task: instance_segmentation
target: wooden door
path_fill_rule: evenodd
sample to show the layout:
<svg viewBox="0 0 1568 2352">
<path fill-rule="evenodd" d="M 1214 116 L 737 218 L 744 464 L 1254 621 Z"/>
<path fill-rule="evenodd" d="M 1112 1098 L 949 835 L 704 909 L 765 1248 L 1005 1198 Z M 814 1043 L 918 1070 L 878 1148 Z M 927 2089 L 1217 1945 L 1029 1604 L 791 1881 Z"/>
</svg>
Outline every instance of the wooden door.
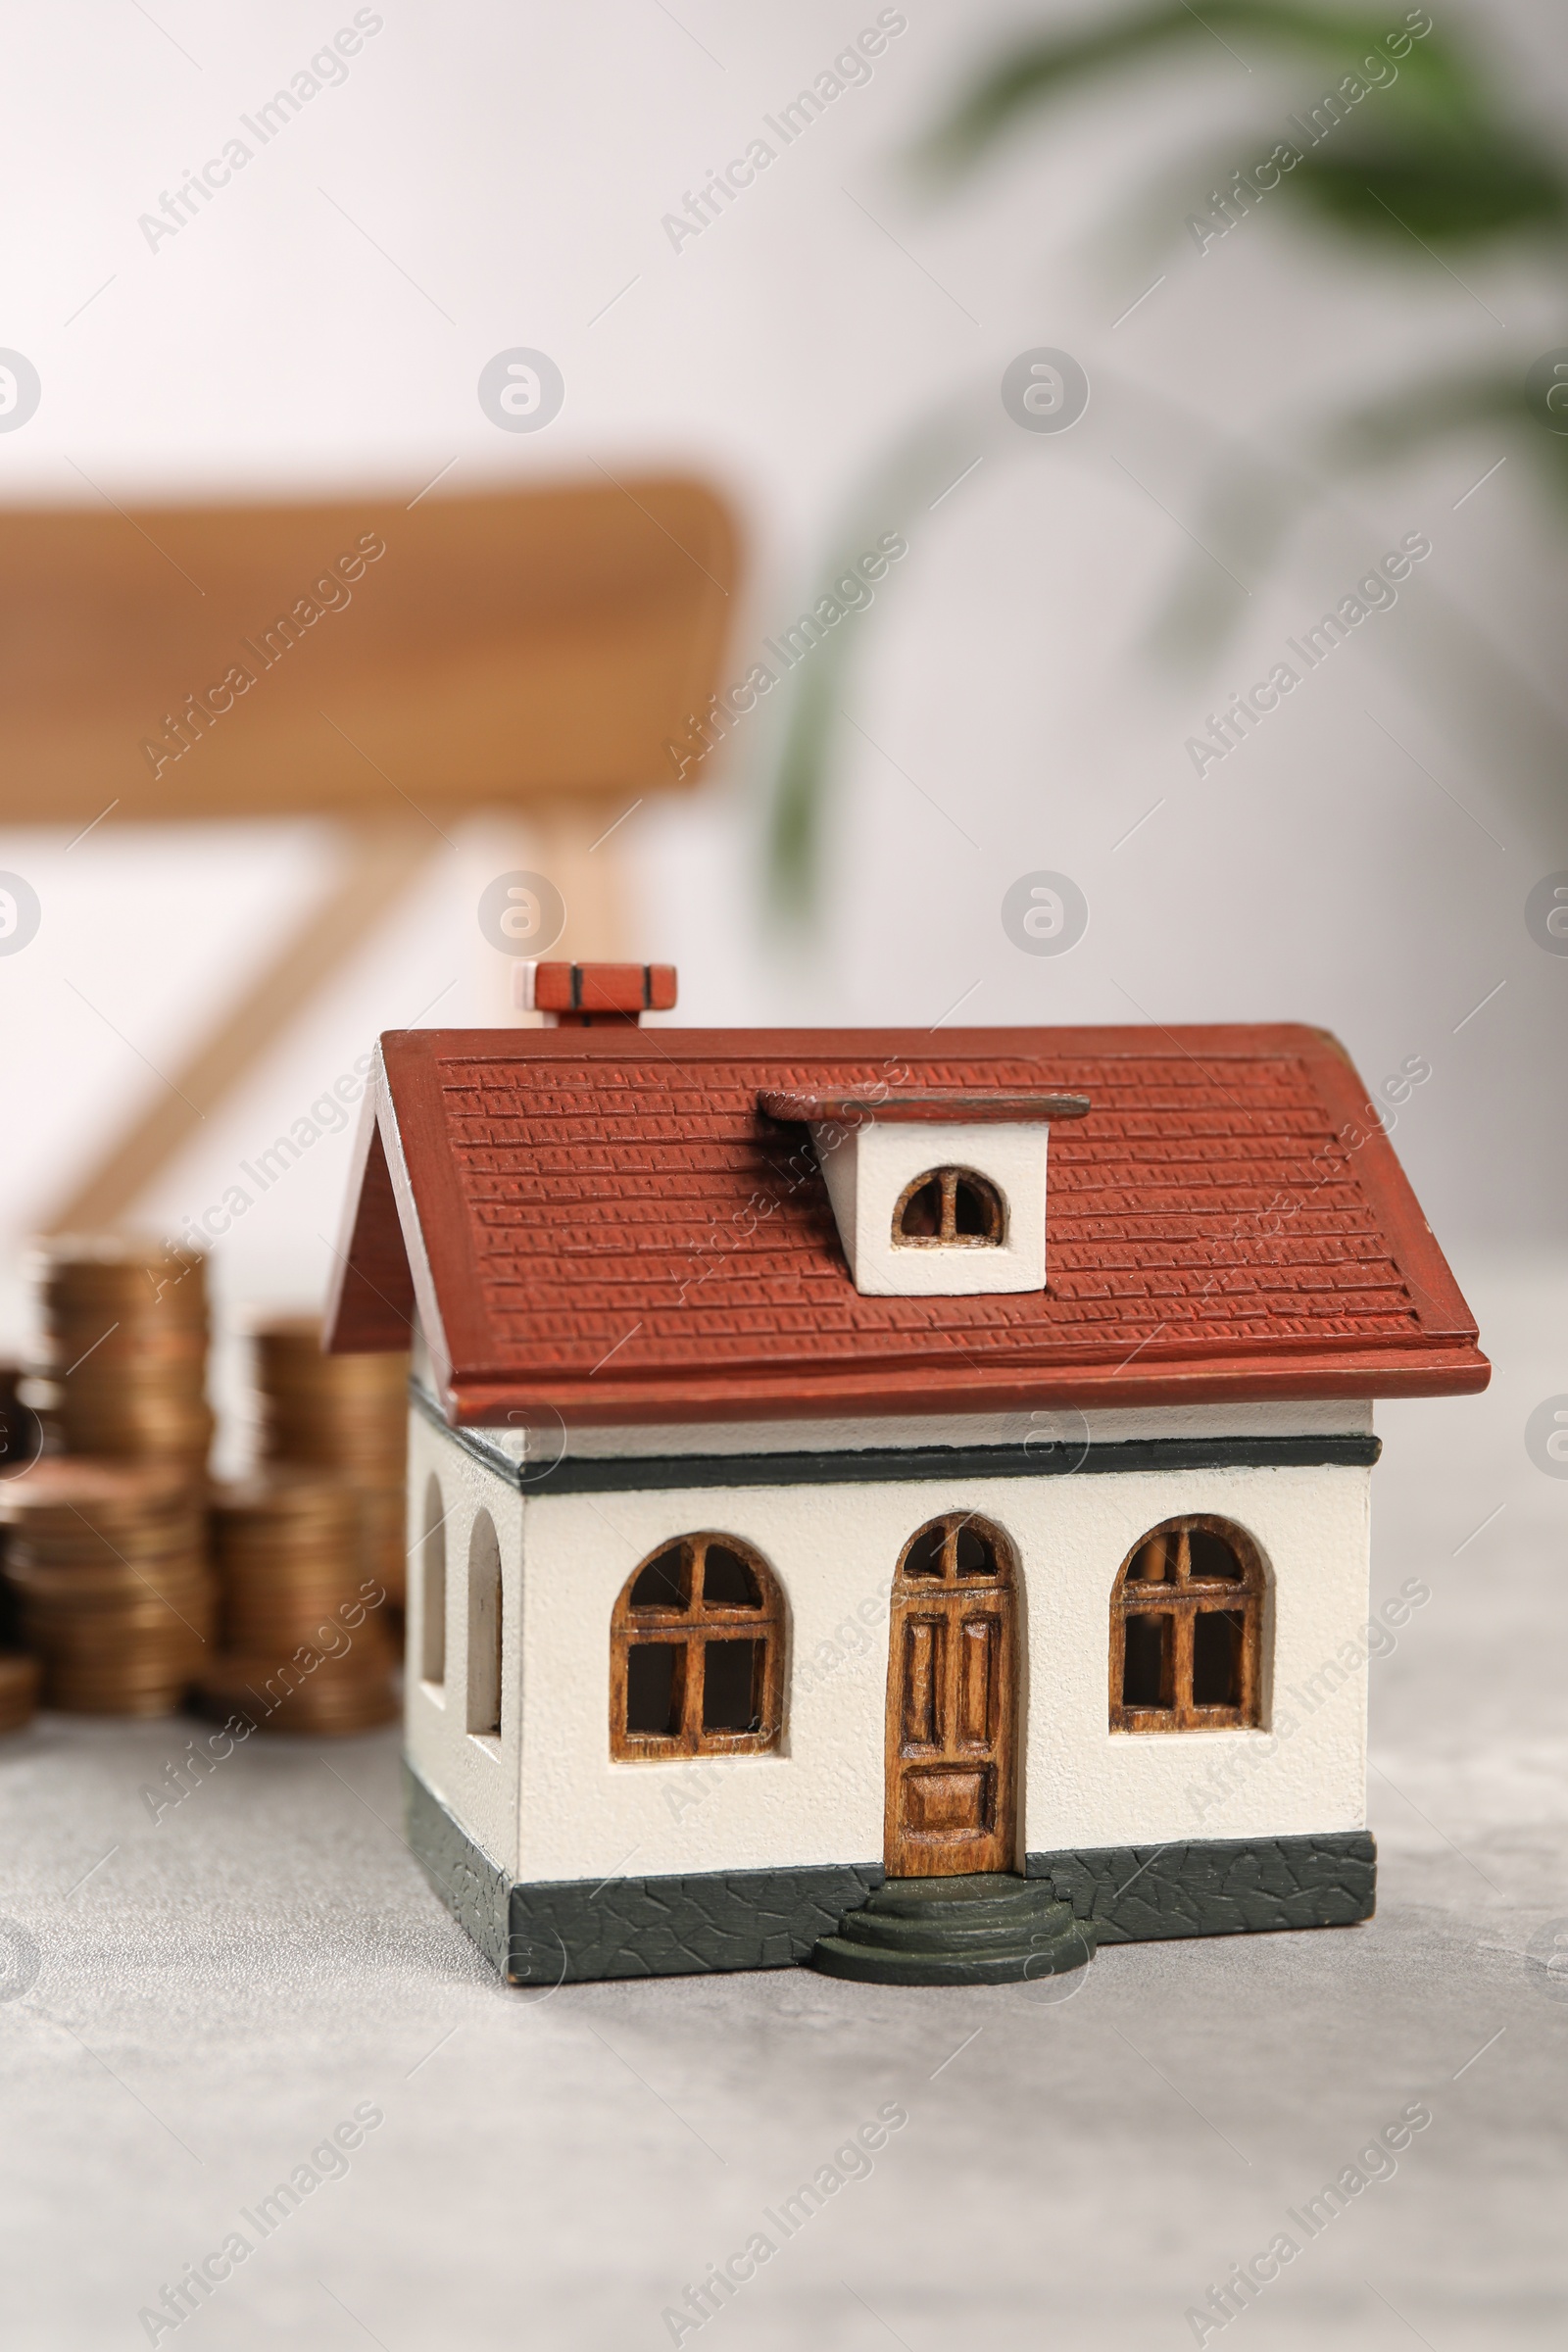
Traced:
<svg viewBox="0 0 1568 2352">
<path fill-rule="evenodd" d="M 1012 1870 L 1015 1858 L 1016 1770 L 1016 1590 L 1011 1547 L 1000 1531 L 974 1516 L 954 1513 L 921 1529 L 904 1549 L 893 1588 L 886 1737 L 885 1868 L 894 1877 L 939 1877 Z"/>
</svg>

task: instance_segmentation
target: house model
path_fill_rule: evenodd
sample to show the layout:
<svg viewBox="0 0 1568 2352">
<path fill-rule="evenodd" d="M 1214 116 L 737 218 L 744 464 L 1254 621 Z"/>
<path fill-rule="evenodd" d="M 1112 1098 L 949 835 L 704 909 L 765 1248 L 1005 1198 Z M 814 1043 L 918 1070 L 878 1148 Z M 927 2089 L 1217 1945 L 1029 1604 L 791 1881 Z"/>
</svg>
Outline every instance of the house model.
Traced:
<svg viewBox="0 0 1568 2352">
<path fill-rule="evenodd" d="M 798 1963 L 884 1982 L 999 1981 L 1081 1964 L 1095 1942 L 1357 1923 L 1373 1911 L 1375 1853 L 1365 1821 L 1370 1509 L 1374 1397 L 1470 1393 L 1489 1379 L 1472 1319 L 1385 1137 L 1389 1122 L 1331 1037 L 1302 1026 L 772 1032 L 640 1026 L 675 999 L 668 967 L 526 966 L 545 1028 L 388 1034 L 368 1092 L 327 1335 L 333 1349 L 406 1348 L 414 1326 L 407 1765 L 409 1838 L 435 1886 L 500 1972 L 517 1984 Z"/>
</svg>

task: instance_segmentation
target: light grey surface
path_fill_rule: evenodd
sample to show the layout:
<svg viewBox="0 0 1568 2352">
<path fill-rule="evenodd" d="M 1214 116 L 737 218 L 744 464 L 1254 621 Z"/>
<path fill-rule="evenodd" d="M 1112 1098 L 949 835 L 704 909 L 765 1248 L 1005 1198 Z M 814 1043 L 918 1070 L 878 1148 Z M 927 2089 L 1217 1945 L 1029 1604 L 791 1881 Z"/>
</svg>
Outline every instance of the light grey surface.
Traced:
<svg viewBox="0 0 1568 2352">
<path fill-rule="evenodd" d="M 1184 2313 L 1416 2098 L 1433 2123 L 1223 2333 L 1257 2346 L 1560 2345 L 1568 2267 L 1563 2129 L 1568 2010 L 1525 1946 L 1568 1907 L 1562 1588 L 1568 1487 L 1531 1466 L 1522 1429 L 1540 1398 L 1568 1388 L 1565 1284 L 1499 1272 L 1470 1285 L 1499 1369 L 1489 1396 L 1380 1410 L 1388 1450 L 1374 1480 L 1377 1593 L 1418 1575 L 1433 1592 L 1373 1675 L 1372 1818 L 1383 1851 L 1379 1917 L 1361 1930 L 1111 1948 L 1081 1981 L 978 1991 L 883 1991 L 789 1972 L 565 1988 L 548 1999 L 500 1990 L 399 1842 L 397 1740 L 255 1742 L 156 1826 L 139 1794 L 195 1727 L 50 1721 L 0 1747 L 4 1913 L 38 1939 L 37 1984 L 0 2009 L 5 2088 L 3 2341 L 17 2352 L 74 2352 L 147 2341 L 137 2314 L 185 2264 L 206 2254 L 363 2099 L 386 2119 L 177 2332 L 207 2347 L 565 2347 L 621 2352 L 672 2341 L 661 2315 L 889 2100 L 910 2120 L 701 2331 L 703 2341 L 761 2347 L 1173 2346 L 1197 2340 Z"/>
</svg>

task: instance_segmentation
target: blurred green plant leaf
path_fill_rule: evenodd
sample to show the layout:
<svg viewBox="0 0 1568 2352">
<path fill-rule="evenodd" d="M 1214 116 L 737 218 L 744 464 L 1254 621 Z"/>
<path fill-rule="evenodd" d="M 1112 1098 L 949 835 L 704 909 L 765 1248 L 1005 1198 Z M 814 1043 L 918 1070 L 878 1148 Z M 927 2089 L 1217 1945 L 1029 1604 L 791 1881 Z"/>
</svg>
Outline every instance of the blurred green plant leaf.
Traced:
<svg viewBox="0 0 1568 2352">
<path fill-rule="evenodd" d="M 1460 138 L 1435 132 L 1424 144 L 1396 139 L 1305 156 L 1291 177 L 1289 185 L 1344 233 L 1407 244 L 1410 236 L 1432 245 L 1461 246 L 1518 231 L 1560 228 L 1568 216 L 1568 185 L 1553 162 L 1500 131 Z"/>
<path fill-rule="evenodd" d="M 1020 38 L 981 70 L 913 151 L 912 161 L 937 187 L 970 173 L 1065 97 L 1096 81 L 1114 87 L 1178 56 L 1206 55 L 1216 42 L 1250 73 L 1265 60 L 1285 69 L 1296 93 L 1265 111 L 1268 82 L 1259 80 L 1257 123 L 1221 163 L 1211 145 L 1187 177 L 1165 174 L 1126 228 L 1161 245 L 1220 188 L 1289 140 L 1298 158 L 1267 198 L 1268 214 L 1312 222 L 1379 258 L 1488 245 L 1518 252 L 1528 240 L 1562 239 L 1568 224 L 1568 170 L 1499 95 L 1491 76 L 1420 8 L 1407 12 L 1311 5 L 1309 0 L 1203 0 L 1200 13 L 1183 0 L 1157 0 L 1090 25 Z M 1260 580 L 1303 513 L 1339 473 L 1409 458 L 1435 441 L 1485 422 L 1506 428 L 1541 473 L 1568 497 L 1568 439 L 1544 430 L 1526 401 L 1522 374 L 1434 374 L 1291 435 L 1300 459 L 1233 453 L 1204 499 L 1196 535 L 1213 558 L 1193 558 L 1154 625 L 1154 645 L 1168 656 L 1213 655 L 1247 601 L 1228 571 Z M 816 884 L 825 806 L 849 639 L 799 684 L 777 772 L 772 809 L 771 867 L 776 896 L 799 912 L 810 906 Z M 930 419 L 905 444 L 905 468 L 923 479 L 930 448 L 947 446 Z M 1324 106 L 1354 75 L 1363 91 L 1337 110 Z M 1414 35 L 1402 58 L 1388 46 L 1407 31 Z"/>
<path fill-rule="evenodd" d="M 1306 86 L 1298 104 L 1306 110 L 1335 101 L 1341 116 L 1259 122 L 1260 139 L 1283 137 L 1298 147 L 1301 158 L 1282 182 L 1347 234 L 1396 240 L 1403 230 L 1425 241 L 1463 244 L 1524 228 L 1560 228 L 1568 216 L 1568 181 L 1556 160 L 1501 112 L 1460 50 L 1434 27 L 1396 61 L 1383 45 L 1392 30 L 1383 15 L 1279 4 L 1279 0 L 1210 0 L 1200 16 L 1178 4 L 1138 10 L 1090 32 L 1046 36 L 1024 42 L 991 67 L 915 152 L 915 160 L 939 175 L 955 176 L 971 170 L 1029 118 L 1088 79 L 1130 71 L 1170 51 L 1233 34 L 1250 47 L 1328 70 L 1328 90 Z M 1335 94 L 1363 62 L 1374 59 L 1391 79 L 1370 85 L 1359 75 L 1360 97 L 1348 102 Z"/>
<path fill-rule="evenodd" d="M 1136 10 L 1089 31 L 1044 35 L 1024 41 L 999 58 L 914 150 L 914 161 L 935 173 L 956 176 L 973 168 L 1032 114 L 1089 79 L 1127 73 L 1171 51 L 1238 40 L 1256 55 L 1264 47 L 1286 58 L 1318 61 L 1338 78 L 1372 54 L 1387 57 L 1388 12 L 1316 8 L 1272 0 L 1207 0 L 1201 16 L 1175 0 L 1173 4 Z M 1435 118 L 1455 124 L 1474 119 L 1486 106 L 1476 76 L 1459 50 L 1435 29 L 1413 42 L 1403 59 L 1387 59 L 1397 79 L 1389 83 Z M 1250 59 L 1233 48 L 1231 53 L 1250 71 Z"/>
<path fill-rule="evenodd" d="M 1544 430 L 1527 394 L 1524 377 L 1490 369 L 1430 376 L 1395 389 L 1334 419 L 1323 435 L 1326 461 L 1336 471 L 1408 456 L 1435 441 L 1481 423 L 1495 423 L 1522 431 L 1522 448 L 1557 478 L 1568 460 L 1568 437 Z"/>
<path fill-rule="evenodd" d="M 1460 371 L 1415 380 L 1330 419 L 1316 432 L 1301 463 L 1272 462 L 1254 452 L 1233 461 L 1213 481 L 1195 517 L 1195 532 L 1221 560 L 1256 579 L 1274 565 L 1294 528 L 1334 480 L 1412 459 L 1439 443 L 1482 425 L 1495 426 L 1506 441 L 1505 456 L 1524 460 L 1552 494 L 1568 502 L 1568 436 L 1544 430 L 1520 375 L 1492 370 Z M 1216 566 L 1197 557 L 1185 564 L 1151 632 L 1151 649 L 1168 660 L 1192 661 L 1214 656 L 1241 617 L 1245 597 Z"/>
</svg>

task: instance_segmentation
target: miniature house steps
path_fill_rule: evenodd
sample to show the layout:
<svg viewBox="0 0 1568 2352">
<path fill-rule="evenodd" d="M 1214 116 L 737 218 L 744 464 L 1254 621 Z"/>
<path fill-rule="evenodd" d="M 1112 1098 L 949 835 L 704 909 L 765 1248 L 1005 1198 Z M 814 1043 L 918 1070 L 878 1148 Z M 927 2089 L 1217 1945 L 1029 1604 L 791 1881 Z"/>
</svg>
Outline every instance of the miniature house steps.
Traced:
<svg viewBox="0 0 1568 2352">
<path fill-rule="evenodd" d="M 1005 1873 L 979 1876 L 887 1880 L 864 1905 L 843 1915 L 837 1934 L 817 1939 L 811 1961 L 818 1970 L 844 1979 L 885 1984 L 971 1984 L 1011 1983 L 1063 1973 L 1086 1964 L 1094 1949 L 1094 1931 L 1075 1919 L 1070 1904 L 1057 1899 L 1049 1881 L 1029 1881 Z"/>
</svg>

